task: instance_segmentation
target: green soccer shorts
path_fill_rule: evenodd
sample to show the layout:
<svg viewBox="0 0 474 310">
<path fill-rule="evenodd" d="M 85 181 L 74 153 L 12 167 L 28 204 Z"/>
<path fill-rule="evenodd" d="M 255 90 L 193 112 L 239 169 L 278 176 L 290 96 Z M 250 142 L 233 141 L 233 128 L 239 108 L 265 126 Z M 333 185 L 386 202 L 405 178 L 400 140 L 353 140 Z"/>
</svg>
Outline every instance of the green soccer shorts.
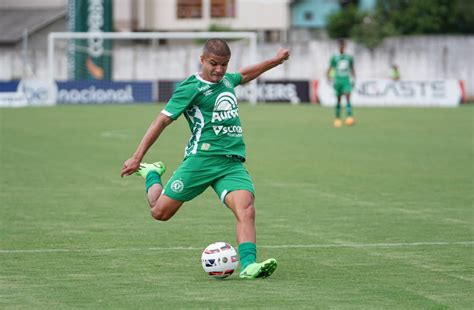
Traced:
<svg viewBox="0 0 474 310">
<path fill-rule="evenodd" d="M 212 187 L 223 203 L 226 195 L 231 192 L 237 190 L 247 190 L 255 196 L 254 186 L 249 174 L 241 160 L 224 155 L 219 156 L 191 156 L 185 159 L 168 181 L 164 187 L 163 194 L 175 200 L 184 202 L 191 200 L 203 192 L 210 186 Z"/>
<path fill-rule="evenodd" d="M 348 78 L 335 78 L 334 82 L 333 87 L 335 91 L 337 96 L 341 96 L 343 94 L 347 94 L 351 93 L 352 89 L 352 85 L 350 79 Z"/>
</svg>

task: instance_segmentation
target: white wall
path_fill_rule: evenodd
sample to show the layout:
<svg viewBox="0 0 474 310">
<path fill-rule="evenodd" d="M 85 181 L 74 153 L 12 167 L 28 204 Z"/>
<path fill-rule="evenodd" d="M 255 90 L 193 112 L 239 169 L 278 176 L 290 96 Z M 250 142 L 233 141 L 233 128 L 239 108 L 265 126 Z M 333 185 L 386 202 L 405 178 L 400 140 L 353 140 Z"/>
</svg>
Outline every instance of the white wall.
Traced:
<svg viewBox="0 0 474 310">
<path fill-rule="evenodd" d="M 286 0 L 275 0 L 271 1 L 259 0 L 242 0 L 237 2 L 237 18 L 229 22 L 229 24 L 232 28 L 253 31 L 257 31 L 261 29 L 268 29 L 287 30 L 290 25 L 290 14 L 289 5 L 290 1 Z"/>
<path fill-rule="evenodd" d="M 258 31 L 259 30 L 286 30 L 290 26 L 289 5 L 290 0 L 244 0 L 236 1 L 236 18 L 210 18 L 210 0 L 203 0 L 203 18 L 197 19 L 178 19 L 176 15 L 176 0 L 159 1 L 159 7 L 157 1 L 138 1 L 138 23 L 145 26 L 146 30 L 163 31 L 186 31 L 207 30 L 210 24 L 216 23 L 220 25 L 225 25 L 233 29 Z M 145 8 L 146 13 L 139 13 Z M 144 23 L 142 18 L 146 18 Z"/>
<path fill-rule="evenodd" d="M 373 51 L 348 41 L 347 52 L 354 56 L 356 73 L 359 78 L 388 78 L 390 64 L 394 63 L 398 64 L 402 79 L 464 79 L 468 96 L 474 99 L 474 63 L 473 59 L 474 43 L 474 36 L 415 36 L 386 39 L 383 44 Z M 114 79 L 181 79 L 199 70 L 199 56 L 201 52 L 201 46 L 188 46 L 184 48 L 176 46 L 162 46 L 137 45 L 125 47 L 116 47 L 114 51 Z M 291 60 L 284 65 L 266 73 L 264 79 L 319 79 L 325 76 L 330 56 L 337 51 L 337 42 L 332 40 L 313 40 L 307 42 L 291 45 Z M 21 76 L 21 54 L 16 50 L 1 48 L 0 53 L 0 80 Z M 230 43 L 233 53 L 229 70 L 235 70 L 249 64 L 247 48 L 236 43 Z M 34 52 L 35 71 L 36 77 L 47 78 L 46 63 L 47 58 L 45 49 Z M 56 77 L 63 79 L 66 77 L 66 59 L 64 50 L 56 57 L 57 67 Z M 258 52 L 259 60 L 272 57 L 279 45 L 259 45 Z"/>
<path fill-rule="evenodd" d="M 133 14 L 133 0 L 113 0 L 113 10 L 114 26 L 117 31 L 133 31 L 133 23 L 134 19 Z"/>
</svg>

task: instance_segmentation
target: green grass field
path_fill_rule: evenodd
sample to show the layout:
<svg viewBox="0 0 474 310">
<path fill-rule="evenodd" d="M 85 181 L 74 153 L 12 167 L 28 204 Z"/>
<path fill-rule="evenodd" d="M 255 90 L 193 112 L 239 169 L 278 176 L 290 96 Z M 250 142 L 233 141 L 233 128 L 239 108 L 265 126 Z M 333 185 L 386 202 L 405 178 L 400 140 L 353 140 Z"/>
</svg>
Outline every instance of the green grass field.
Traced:
<svg viewBox="0 0 474 310">
<path fill-rule="evenodd" d="M 91 309 L 144 308 L 167 309 L 183 308 L 204 309 L 242 308 L 291 309 L 363 308 L 412 309 L 474 308 L 474 139 L 474 106 L 466 106 L 455 109 L 356 108 L 357 126 L 332 128 L 332 110 L 315 106 L 261 105 L 254 107 L 242 105 L 240 109 L 248 148 L 248 167 L 256 187 L 256 198 L 259 260 L 275 256 L 280 266 L 271 278 L 245 282 L 234 275 L 225 280 L 210 279 L 203 271 L 199 262 L 202 249 L 214 241 L 228 241 L 235 246 L 233 217 L 211 190 L 184 206 L 170 222 L 152 221 L 145 198 L 143 179 L 137 177 L 119 178 L 122 163 L 135 149 L 144 132 L 162 105 L 110 106 L 63 106 L 46 108 L 0 109 L 0 309 L 86 308 Z M 183 118 L 168 128 L 146 157 L 147 161 L 163 160 L 169 166 L 164 181 L 181 161 L 189 130 Z"/>
</svg>

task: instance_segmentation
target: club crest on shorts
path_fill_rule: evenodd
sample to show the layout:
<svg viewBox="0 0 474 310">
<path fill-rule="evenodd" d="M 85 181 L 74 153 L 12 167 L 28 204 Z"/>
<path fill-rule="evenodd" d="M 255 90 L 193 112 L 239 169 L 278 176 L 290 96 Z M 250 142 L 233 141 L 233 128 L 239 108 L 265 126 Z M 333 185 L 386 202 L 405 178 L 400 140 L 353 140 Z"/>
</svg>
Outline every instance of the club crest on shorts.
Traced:
<svg viewBox="0 0 474 310">
<path fill-rule="evenodd" d="M 172 182 L 171 186 L 171 190 L 177 193 L 179 193 L 183 191 L 184 187 L 184 183 L 180 180 L 176 180 Z"/>
</svg>

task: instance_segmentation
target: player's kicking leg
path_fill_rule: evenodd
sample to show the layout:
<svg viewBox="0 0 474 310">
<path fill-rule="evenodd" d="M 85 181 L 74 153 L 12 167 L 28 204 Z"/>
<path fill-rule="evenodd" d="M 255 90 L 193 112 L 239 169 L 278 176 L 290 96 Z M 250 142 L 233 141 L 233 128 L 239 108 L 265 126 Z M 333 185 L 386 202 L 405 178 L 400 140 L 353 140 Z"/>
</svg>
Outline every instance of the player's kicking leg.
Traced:
<svg viewBox="0 0 474 310">
<path fill-rule="evenodd" d="M 271 258 L 266 260 L 261 263 L 253 263 L 249 265 L 243 270 L 242 270 L 240 274 L 240 278 L 249 279 L 260 278 L 264 278 L 268 277 L 275 271 L 277 267 L 277 263 L 276 259 Z"/>
<path fill-rule="evenodd" d="M 259 263 L 256 262 L 256 252 L 257 254 L 256 243 L 255 214 L 254 203 L 254 197 L 253 192 L 246 190 L 235 190 L 226 195 L 225 200 L 226 205 L 233 211 L 237 221 L 236 225 L 237 241 L 239 245 L 238 249 L 241 269 L 240 278 L 246 279 L 265 278 L 270 276 L 277 269 L 277 261 L 272 258 Z"/>
</svg>

